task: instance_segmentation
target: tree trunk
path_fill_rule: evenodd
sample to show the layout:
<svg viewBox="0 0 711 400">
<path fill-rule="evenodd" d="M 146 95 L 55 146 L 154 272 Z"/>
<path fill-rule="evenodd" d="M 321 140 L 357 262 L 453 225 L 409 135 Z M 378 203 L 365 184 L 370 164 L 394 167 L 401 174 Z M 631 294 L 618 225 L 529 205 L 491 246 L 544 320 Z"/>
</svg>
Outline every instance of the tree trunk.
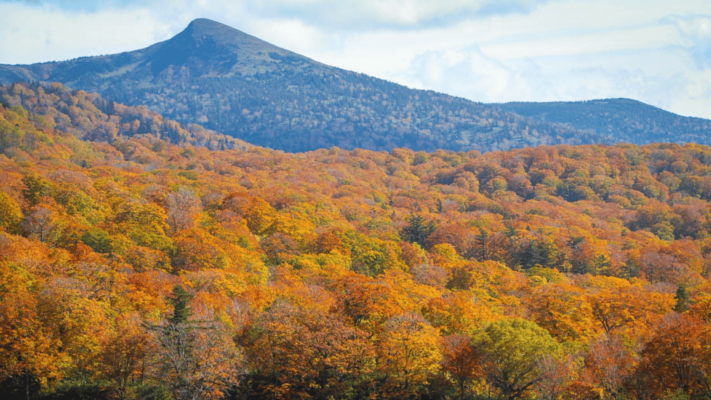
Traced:
<svg viewBox="0 0 711 400">
<path fill-rule="evenodd" d="M 25 372 L 24 376 L 25 384 L 25 398 L 26 400 L 30 400 L 30 387 L 29 378 L 29 374 L 26 369 Z"/>
</svg>

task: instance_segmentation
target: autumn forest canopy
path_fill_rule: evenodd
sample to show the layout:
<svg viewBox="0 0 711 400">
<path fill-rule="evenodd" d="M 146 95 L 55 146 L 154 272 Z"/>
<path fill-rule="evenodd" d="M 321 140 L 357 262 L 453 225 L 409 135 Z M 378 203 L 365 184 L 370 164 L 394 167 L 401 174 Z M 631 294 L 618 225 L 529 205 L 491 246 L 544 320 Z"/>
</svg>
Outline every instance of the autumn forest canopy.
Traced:
<svg viewBox="0 0 711 400">
<path fill-rule="evenodd" d="M 388 152 L 332 148 L 294 154 L 253 146 L 194 125 L 184 126 L 141 107 L 130 107 L 60 85 L 17 84 L 0 87 L 0 392 L 8 399 L 576 399 L 711 399 L 711 147 L 695 144 L 545 146 L 491 153 L 394 149 Z"/>
</svg>

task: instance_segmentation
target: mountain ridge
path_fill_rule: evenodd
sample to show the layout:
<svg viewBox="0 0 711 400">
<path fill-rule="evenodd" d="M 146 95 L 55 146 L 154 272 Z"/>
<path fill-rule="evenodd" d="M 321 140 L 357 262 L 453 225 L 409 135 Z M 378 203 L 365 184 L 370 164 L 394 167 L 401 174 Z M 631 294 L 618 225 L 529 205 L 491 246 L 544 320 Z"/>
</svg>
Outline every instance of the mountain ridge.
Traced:
<svg viewBox="0 0 711 400">
<path fill-rule="evenodd" d="M 708 134 L 711 130 L 711 121 L 702 118 L 682 116 L 637 100 L 626 98 L 608 98 L 569 102 L 512 102 L 496 104 L 501 109 L 541 121 L 545 121 L 572 126 L 586 131 L 614 133 L 631 143 L 638 143 L 646 140 L 650 142 L 668 140 L 668 133 L 677 130 L 676 141 L 687 142 L 699 141 L 700 137 L 707 136 L 704 143 L 708 143 Z"/>
<path fill-rule="evenodd" d="M 413 89 L 384 80 L 326 65 L 269 43 L 226 25 L 206 19 L 197 19 L 172 38 L 135 51 L 57 62 L 26 65 L 0 65 L 0 83 L 6 84 L 20 80 L 62 83 L 68 87 L 98 93 L 107 99 L 129 105 L 144 105 L 153 111 L 182 123 L 194 123 L 257 145 L 294 152 L 333 147 L 384 150 L 400 147 L 432 151 L 437 149 L 490 151 L 537 145 L 598 143 L 609 144 L 625 141 L 649 143 L 644 137 L 619 135 L 617 130 L 591 129 L 564 121 L 550 121 L 537 115 L 521 115 L 500 105 L 489 105 L 431 91 Z M 687 141 L 709 142 L 706 123 L 693 129 Z M 665 131 L 654 137 L 660 141 L 678 141 L 680 135 Z"/>
</svg>

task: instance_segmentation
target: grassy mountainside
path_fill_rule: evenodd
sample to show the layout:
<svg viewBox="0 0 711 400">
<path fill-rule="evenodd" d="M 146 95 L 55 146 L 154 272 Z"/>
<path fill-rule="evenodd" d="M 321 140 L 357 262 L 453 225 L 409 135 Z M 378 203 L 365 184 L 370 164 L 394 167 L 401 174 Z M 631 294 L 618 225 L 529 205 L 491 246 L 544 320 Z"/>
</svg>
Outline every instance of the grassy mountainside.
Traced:
<svg viewBox="0 0 711 400">
<path fill-rule="evenodd" d="M 213 21 L 201 19 L 194 21 L 182 32 L 173 38 L 144 49 L 120 54 L 22 66 L 0 65 L 0 83 L 28 80 L 63 83 L 71 88 L 100 93 L 105 98 L 129 105 L 143 105 L 167 117 L 183 123 L 195 123 L 254 144 L 289 151 L 302 151 L 335 146 L 346 149 L 361 148 L 377 150 L 388 150 L 398 146 L 431 151 L 439 149 L 490 151 L 547 144 L 613 143 L 614 135 L 593 135 L 563 126 L 528 119 L 474 102 L 430 91 L 414 90 L 382 80 L 328 66 L 272 45 L 239 31 Z"/>
<path fill-rule="evenodd" d="M 0 391 L 5 399 L 103 399 L 262 398 L 567 399 L 619 398 L 622 392 L 627 399 L 704 398 L 711 382 L 711 325 L 711 148 L 700 145 L 549 146 L 483 154 L 440 150 L 430 153 L 399 148 L 389 152 L 332 149 L 293 154 L 256 147 L 219 150 L 165 143 L 162 131 L 136 134 L 128 127 L 110 136 L 94 135 L 91 127 L 105 118 L 118 121 L 141 110 L 113 104 L 116 114 L 100 112 L 95 96 L 16 85 L 5 90 L 0 112 Z M 43 114 L 30 112 L 17 102 L 35 105 Z M 695 375 L 675 374 L 680 364 Z"/>
<path fill-rule="evenodd" d="M 680 116 L 634 100 L 626 99 L 604 99 L 578 102 L 552 102 L 546 103 L 524 102 L 513 102 L 498 105 L 502 110 L 512 112 L 541 121 L 564 124 L 577 129 L 584 130 L 603 136 L 613 136 L 618 142 L 641 144 L 655 142 L 673 142 L 711 144 L 711 121 L 704 119 Z"/>
</svg>

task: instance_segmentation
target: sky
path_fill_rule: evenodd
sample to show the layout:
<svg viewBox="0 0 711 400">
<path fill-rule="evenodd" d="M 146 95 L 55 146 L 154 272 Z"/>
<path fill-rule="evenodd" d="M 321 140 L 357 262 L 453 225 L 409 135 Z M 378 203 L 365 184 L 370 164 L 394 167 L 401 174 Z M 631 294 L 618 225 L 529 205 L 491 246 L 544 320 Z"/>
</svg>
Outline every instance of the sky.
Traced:
<svg viewBox="0 0 711 400">
<path fill-rule="evenodd" d="M 194 18 L 209 18 L 324 63 L 396 82 L 414 88 L 429 89 L 483 102 L 534 101 L 564 101 L 627 97 L 680 114 L 711 119 L 711 0 L 269 0 L 0 0 L 0 64 L 24 64 L 135 50 L 169 38 L 180 32 Z"/>
</svg>

